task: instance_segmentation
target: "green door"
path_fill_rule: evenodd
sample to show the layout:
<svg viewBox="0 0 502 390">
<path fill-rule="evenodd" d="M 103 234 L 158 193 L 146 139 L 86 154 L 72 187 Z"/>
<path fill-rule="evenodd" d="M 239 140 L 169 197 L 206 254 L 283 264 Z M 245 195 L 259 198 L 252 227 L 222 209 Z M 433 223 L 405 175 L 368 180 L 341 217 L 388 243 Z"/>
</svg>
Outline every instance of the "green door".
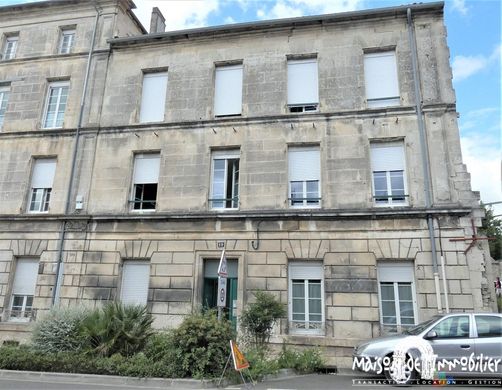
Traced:
<svg viewBox="0 0 502 390">
<path fill-rule="evenodd" d="M 205 260 L 204 269 L 203 300 L 203 309 L 217 309 L 218 280 L 217 273 L 218 260 Z M 236 329 L 237 291 L 238 286 L 237 271 L 237 260 L 227 260 L 227 265 L 229 276 L 227 279 L 226 305 L 223 311 L 226 318 L 232 322 L 234 329 Z"/>
</svg>

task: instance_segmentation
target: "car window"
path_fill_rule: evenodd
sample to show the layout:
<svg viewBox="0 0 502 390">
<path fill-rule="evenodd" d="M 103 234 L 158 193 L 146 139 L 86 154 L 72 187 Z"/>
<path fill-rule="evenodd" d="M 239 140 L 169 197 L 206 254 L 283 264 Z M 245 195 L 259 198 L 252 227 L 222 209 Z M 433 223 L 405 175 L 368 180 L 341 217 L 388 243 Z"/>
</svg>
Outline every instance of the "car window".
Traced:
<svg viewBox="0 0 502 390">
<path fill-rule="evenodd" d="M 415 335 L 417 335 L 434 322 L 438 320 L 439 316 L 435 316 L 430 319 L 419 324 L 411 328 L 407 329 L 403 331 L 404 334 Z"/>
<path fill-rule="evenodd" d="M 479 337 L 502 337 L 502 317 L 497 316 L 481 315 L 475 316 L 477 332 Z"/>
<path fill-rule="evenodd" d="M 469 337 L 469 316 L 454 316 L 445 319 L 439 323 L 433 328 L 430 330 L 436 331 L 438 338 L 450 338 Z"/>
</svg>

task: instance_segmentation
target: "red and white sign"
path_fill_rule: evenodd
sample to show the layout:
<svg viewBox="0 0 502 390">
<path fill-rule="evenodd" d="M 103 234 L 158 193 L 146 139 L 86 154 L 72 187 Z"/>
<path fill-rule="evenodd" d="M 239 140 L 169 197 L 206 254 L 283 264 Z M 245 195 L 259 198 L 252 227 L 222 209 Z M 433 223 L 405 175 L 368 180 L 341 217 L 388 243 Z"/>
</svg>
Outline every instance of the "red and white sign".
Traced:
<svg viewBox="0 0 502 390">
<path fill-rule="evenodd" d="M 235 343 L 231 340 L 230 339 L 231 354 L 232 352 L 233 361 L 235 370 L 238 371 L 245 369 L 245 368 L 249 368 L 249 363 L 242 352 L 241 352 L 236 343 Z"/>
<path fill-rule="evenodd" d="M 218 280 L 218 288 L 217 303 L 217 307 L 226 307 L 226 297 L 227 283 L 227 279 L 223 277 L 219 277 Z"/>
</svg>

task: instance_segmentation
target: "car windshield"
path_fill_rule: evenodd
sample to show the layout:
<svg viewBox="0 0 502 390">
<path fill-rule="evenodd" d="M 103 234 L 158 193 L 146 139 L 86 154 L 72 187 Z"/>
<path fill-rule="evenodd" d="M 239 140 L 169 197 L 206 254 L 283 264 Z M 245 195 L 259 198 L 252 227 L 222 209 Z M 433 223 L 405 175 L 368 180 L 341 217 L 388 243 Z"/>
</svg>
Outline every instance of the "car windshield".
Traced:
<svg viewBox="0 0 502 390">
<path fill-rule="evenodd" d="M 405 334 L 412 335 L 417 335 L 434 322 L 441 318 L 440 316 L 434 316 L 434 317 L 415 326 L 405 330 L 401 333 Z"/>
</svg>

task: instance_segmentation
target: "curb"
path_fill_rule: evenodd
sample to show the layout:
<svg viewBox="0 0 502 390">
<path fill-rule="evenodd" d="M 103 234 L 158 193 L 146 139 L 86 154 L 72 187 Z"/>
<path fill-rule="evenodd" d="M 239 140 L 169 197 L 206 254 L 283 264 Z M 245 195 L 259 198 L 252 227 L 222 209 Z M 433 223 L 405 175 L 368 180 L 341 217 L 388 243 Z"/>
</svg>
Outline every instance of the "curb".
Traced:
<svg viewBox="0 0 502 390">
<path fill-rule="evenodd" d="M 81 374 L 61 373 L 11 370 L 0 370 L 0 379 L 28 380 L 41 379 L 46 381 L 55 382 L 93 384 L 102 384 L 136 386 L 146 386 L 159 389 L 169 387 L 183 389 L 195 389 L 216 388 L 216 386 L 212 381 L 208 380 L 182 379 L 156 378 L 141 378 L 122 376 L 103 375 Z"/>
</svg>

